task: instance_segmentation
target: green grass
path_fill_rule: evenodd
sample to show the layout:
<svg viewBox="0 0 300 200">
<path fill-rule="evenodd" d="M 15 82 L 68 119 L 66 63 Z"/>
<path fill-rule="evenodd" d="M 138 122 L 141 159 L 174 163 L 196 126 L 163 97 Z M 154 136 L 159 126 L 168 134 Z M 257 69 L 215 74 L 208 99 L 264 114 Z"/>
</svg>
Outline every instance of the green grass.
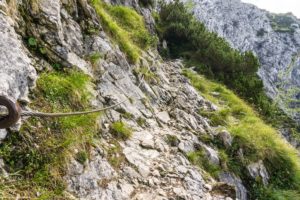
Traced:
<svg viewBox="0 0 300 200">
<path fill-rule="evenodd" d="M 91 54 L 88 59 L 89 59 L 89 60 L 93 66 L 96 64 L 97 64 L 97 62 L 104 56 L 99 52 L 95 52 Z"/>
<path fill-rule="evenodd" d="M 188 159 L 195 165 L 197 165 L 199 166 L 209 173 L 211 176 L 216 178 L 221 170 L 219 165 L 216 165 L 210 162 L 207 157 L 204 151 L 203 150 L 199 150 L 195 152 L 191 152 L 187 154 Z"/>
<path fill-rule="evenodd" d="M 8 168 L 9 173 L 16 174 L 9 183 L 0 180 L 0 197 L 14 198 L 18 194 L 23 197 L 27 197 L 30 199 L 36 198 L 37 193 L 41 193 L 41 199 L 68 199 L 64 195 L 64 191 L 66 186 L 63 178 L 68 160 L 73 157 L 82 163 L 86 161 L 89 149 L 93 145 L 95 136 L 97 138 L 98 128 L 96 122 L 99 116 L 96 114 L 78 116 L 52 119 L 47 119 L 31 118 L 25 121 L 20 131 L 15 133 L 10 134 L 0 146 L 0 155 L 4 160 Z M 37 82 L 37 86 L 33 93 L 33 100 L 30 106 L 33 110 L 37 110 L 45 112 L 64 112 L 88 109 L 90 108 L 89 103 L 91 96 L 87 89 L 92 83 L 90 78 L 80 72 L 73 71 L 67 72 L 53 72 L 41 74 Z M 73 152 L 74 148 L 83 150 L 78 153 Z"/>
<path fill-rule="evenodd" d="M 136 76 L 141 75 L 143 76 L 144 80 L 146 80 L 148 82 L 155 81 L 159 80 L 158 79 L 157 75 L 150 70 L 146 67 L 142 66 L 142 67 L 135 68 L 133 72 Z"/>
<path fill-rule="evenodd" d="M 176 135 L 167 135 L 166 138 L 167 145 L 168 143 L 169 145 L 174 147 L 177 146 L 179 146 L 177 145 L 181 142 L 180 141 L 177 137 Z"/>
<path fill-rule="evenodd" d="M 111 146 L 107 149 L 107 153 L 108 161 L 114 169 L 118 170 L 125 161 L 125 157 L 122 151 L 124 151 L 123 150 L 119 143 L 116 140 L 111 142 Z"/>
<path fill-rule="evenodd" d="M 193 86 L 198 89 L 203 96 L 217 105 L 221 109 L 214 113 L 200 112 L 210 119 L 213 126 L 221 125 L 227 128 L 234 138 L 232 149 L 226 150 L 228 169 L 242 176 L 243 181 L 249 184 L 250 193 L 255 194 L 249 198 L 254 199 L 300 199 L 300 161 L 297 150 L 285 141 L 274 128 L 264 122 L 254 110 L 254 109 L 228 89 L 220 84 L 209 80 L 189 70 L 184 70 L 183 74 L 189 78 Z M 245 167 L 249 164 L 262 159 L 270 176 L 270 185 L 265 189 L 259 182 L 252 181 L 245 175 Z M 244 159 L 237 158 L 237 151 L 242 147 L 244 154 Z M 219 96 L 212 95 L 212 92 L 218 92 Z M 294 198 L 289 198 L 290 194 Z M 286 196 L 286 198 L 281 198 L 281 196 Z"/>
<path fill-rule="evenodd" d="M 155 43 L 155 38 L 149 34 L 145 26 L 145 23 L 143 17 L 139 15 L 136 11 L 130 8 L 123 6 L 111 6 L 104 3 L 100 0 L 93 0 L 92 3 L 96 11 L 100 18 L 101 22 L 105 29 L 112 37 L 117 43 L 120 47 L 122 51 L 126 54 L 128 59 L 133 63 L 136 63 L 138 60 L 142 49 L 146 49 Z"/>
<path fill-rule="evenodd" d="M 121 121 L 117 121 L 119 122 L 114 122 L 111 126 L 111 131 L 114 136 L 118 139 L 120 139 L 125 140 L 130 138 L 132 134 L 132 130 L 123 122 Z"/>
<path fill-rule="evenodd" d="M 75 157 L 78 162 L 82 164 L 86 164 L 85 163 L 88 159 L 88 155 L 86 151 L 79 151 L 76 155 Z"/>
<path fill-rule="evenodd" d="M 147 122 L 146 119 L 145 119 L 142 117 L 138 117 L 136 121 L 139 126 L 144 127 L 145 126 Z"/>
</svg>

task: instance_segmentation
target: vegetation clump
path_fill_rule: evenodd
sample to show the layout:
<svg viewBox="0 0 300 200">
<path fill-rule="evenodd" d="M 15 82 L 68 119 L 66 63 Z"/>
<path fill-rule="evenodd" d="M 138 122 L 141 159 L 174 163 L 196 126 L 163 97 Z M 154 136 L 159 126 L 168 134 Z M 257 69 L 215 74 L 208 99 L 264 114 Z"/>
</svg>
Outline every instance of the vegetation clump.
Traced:
<svg viewBox="0 0 300 200">
<path fill-rule="evenodd" d="M 125 157 L 123 153 L 122 152 L 122 148 L 118 142 L 116 141 L 112 141 L 111 146 L 108 148 L 107 153 L 108 162 L 115 168 L 113 169 L 119 169 L 123 162 L 124 163 L 125 161 Z"/>
<path fill-rule="evenodd" d="M 191 152 L 187 154 L 188 159 L 195 165 L 197 165 L 204 169 L 206 171 L 213 177 L 217 178 L 218 175 L 221 169 L 220 170 L 220 166 L 210 162 L 205 153 L 202 149 L 195 152 Z"/>
<path fill-rule="evenodd" d="M 132 134 L 132 130 L 123 122 L 121 121 L 117 121 L 119 122 L 114 122 L 111 126 L 111 130 L 113 135 L 118 139 L 120 139 L 125 140 L 130 138 Z"/>
<path fill-rule="evenodd" d="M 0 182 L 0 194 L 7 198 L 14 197 L 18 195 L 32 199 L 37 198 L 36 194 L 40 194 L 39 198 L 44 199 L 68 199 L 64 196 L 65 184 L 63 178 L 66 169 L 65 165 L 69 159 L 73 157 L 81 163 L 85 162 L 87 158 L 87 151 L 93 144 L 94 137 L 97 137 L 98 129 L 96 121 L 99 116 L 96 114 L 51 119 L 32 118 L 26 121 L 19 132 L 11 133 L 0 146 L 0 155 L 6 164 L 9 174 L 16 174 L 8 184 L 4 185 Z M 33 93 L 33 101 L 30 106 L 32 109 L 47 112 L 65 112 L 89 109 L 89 100 L 93 96 L 88 92 L 87 87 L 92 84 L 91 79 L 87 76 L 78 71 L 70 70 L 72 71 L 59 72 L 42 73 L 37 81 L 37 86 Z M 74 153 L 73 149 L 85 149 L 84 152 Z"/>
<path fill-rule="evenodd" d="M 140 55 L 141 49 L 146 49 L 155 44 L 155 37 L 151 36 L 149 32 L 147 31 L 143 17 L 139 15 L 136 11 L 130 8 L 123 6 L 111 6 L 104 3 L 100 0 L 93 0 L 92 2 L 95 8 L 98 15 L 100 16 L 102 24 L 107 32 L 109 32 L 115 41 L 117 42 L 121 49 L 126 54 L 128 58 L 131 62 L 136 63 Z"/>
<path fill-rule="evenodd" d="M 232 134 L 233 138 L 232 147 L 221 149 L 223 160 L 222 166 L 226 166 L 228 170 L 240 176 L 250 192 L 250 199 L 270 199 L 274 200 L 287 199 L 300 199 L 300 161 L 297 150 L 287 143 L 277 132 L 274 128 L 266 124 L 259 116 L 254 109 L 228 89 L 220 84 L 209 80 L 189 70 L 185 70 L 184 74 L 190 79 L 193 86 L 199 90 L 203 96 L 215 103 L 221 110 L 214 113 L 210 113 L 206 115 L 212 122 L 216 126 L 220 125 L 225 127 Z M 258 160 L 262 160 L 270 176 L 269 185 L 265 187 L 260 181 L 251 179 L 247 173 L 247 166 L 252 163 L 260 161 Z M 221 112 L 225 111 L 226 115 L 220 119 L 215 117 Z M 218 96 L 211 95 L 216 91 L 220 92 Z M 241 157 L 239 153 L 242 149 L 244 155 Z"/>
</svg>

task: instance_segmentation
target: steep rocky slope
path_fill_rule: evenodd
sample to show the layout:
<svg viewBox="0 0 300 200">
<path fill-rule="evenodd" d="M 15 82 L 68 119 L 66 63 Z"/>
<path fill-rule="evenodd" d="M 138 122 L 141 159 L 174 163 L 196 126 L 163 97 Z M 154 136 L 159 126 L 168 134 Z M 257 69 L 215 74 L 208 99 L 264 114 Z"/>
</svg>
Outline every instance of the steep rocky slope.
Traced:
<svg viewBox="0 0 300 200">
<path fill-rule="evenodd" d="M 226 88 L 204 79 L 202 83 L 198 82 L 199 76 L 190 71 L 186 71 L 180 60 L 168 61 L 162 60 L 155 47 L 140 48 L 130 36 L 131 32 L 114 21 L 109 9 L 119 8 L 122 14 L 136 10 L 145 20 L 145 26 L 153 33 L 154 22 L 150 7 L 138 1 L 104 1 L 111 5 L 125 5 L 129 7 L 108 6 L 103 4 L 96 10 L 98 1 L 88 2 L 84 0 L 72 1 L 73 0 L 7 1 L 1 0 L 0 5 L 0 94 L 18 101 L 24 110 L 38 110 L 46 112 L 65 112 L 111 106 L 122 103 L 98 115 L 91 115 L 58 119 L 23 118 L 17 127 L 1 130 L 0 161 L 0 197 L 4 199 L 26 198 L 33 199 L 138 199 L 142 200 L 153 199 L 222 200 L 239 199 L 244 200 L 255 195 L 250 184 L 267 186 L 277 180 L 277 171 L 284 169 L 281 175 L 291 191 L 290 176 L 297 176 L 298 165 L 293 162 L 298 158 L 293 148 L 277 135 L 276 131 L 262 122 L 251 108 Z M 127 48 L 132 49 L 140 55 L 135 63 L 129 58 Z M 252 124 L 259 125 L 265 129 L 261 132 L 248 134 L 249 129 L 253 129 Z M 233 126 L 213 124 L 218 120 L 224 123 L 228 117 Z M 204 82 L 213 85 L 213 91 L 200 87 Z M 272 158 L 282 159 L 275 169 Z M 197 81 L 191 81 L 183 74 L 197 77 Z M 230 103 L 223 95 L 228 96 L 235 101 Z M 209 114 L 217 114 L 216 119 L 210 119 Z M 266 146 L 261 138 L 271 140 Z M 229 163 L 239 171 L 229 170 Z M 235 161 L 228 157 L 227 152 L 233 154 Z M 255 142 L 250 141 L 249 135 L 256 137 Z M 235 128 L 242 130 L 234 136 Z M 229 108 L 230 104 L 242 106 Z M 226 115 L 225 111 L 231 112 L 232 116 Z M 243 125 L 252 125 L 244 130 Z M 259 147 L 252 146 L 257 141 Z M 143 37 L 150 38 L 146 33 Z"/>
<path fill-rule="evenodd" d="M 208 29 L 216 33 L 220 36 L 225 38 L 233 47 L 242 51 L 250 50 L 256 53 L 261 63 L 261 67 L 258 73 L 263 81 L 268 95 L 277 103 L 279 103 L 280 107 L 297 120 L 299 120 L 299 79 L 300 59 L 299 55 L 300 45 L 300 27 L 299 29 L 300 20 L 290 14 L 282 15 L 276 15 L 260 9 L 253 5 L 244 3 L 239 0 L 183 0 L 188 4 L 190 9 L 194 12 L 195 16 L 206 25 Z"/>
<path fill-rule="evenodd" d="M 84 1 L 75 2 L 45 1 L 37 1 L 11 2 L 1 1 L 0 23 L 1 37 L 0 45 L 1 67 L 1 94 L 20 101 L 25 109 L 28 102 L 28 88 L 33 87 L 36 79 L 43 72 L 64 66 L 68 68 L 74 68 L 94 78 L 95 85 L 93 91 L 95 97 L 92 103 L 96 106 L 107 106 L 128 99 L 121 105 L 104 113 L 98 123 L 102 125 L 101 136 L 90 150 L 88 161 L 80 162 L 73 158 L 69 159 L 64 177 L 66 184 L 66 190 L 63 198 L 96 199 L 167 199 L 171 198 L 196 199 L 228 199 L 235 196 L 234 192 L 227 195 L 222 189 L 235 190 L 232 186 L 217 182 L 211 178 L 203 178 L 205 173 L 190 163 L 183 154 L 201 147 L 205 148 L 208 156 L 214 162 L 219 163 L 218 152 L 198 140 L 196 134 L 214 134 L 218 133 L 208 124 L 206 119 L 197 114 L 199 109 L 216 109 L 213 104 L 201 97 L 181 73 L 182 66 L 180 61 L 172 62 L 164 62 L 155 50 L 144 52 L 139 63 L 134 65 L 128 63 L 125 56 L 103 30 L 92 7 Z M 2 166 L 1 193 L 1 198 L 34 197 L 43 197 L 44 192 L 33 187 L 30 191 L 23 190 L 14 185 L 6 187 L 7 181 L 14 182 L 4 162 Z M 126 141 L 116 141 L 110 130 L 110 124 L 121 120 L 133 129 L 132 137 Z M 134 76 L 133 71 L 140 68 L 146 68 L 154 77 L 142 79 L 139 73 Z M 98 52 L 102 57 L 92 62 L 86 58 Z M 96 33 L 86 34 L 86 27 L 96 27 Z M 1 130 L 3 143 L 8 142 L 4 139 L 7 131 Z M 119 163 L 118 167 L 113 164 L 112 157 Z M 17 133 L 10 130 L 9 137 Z M 150 11 L 144 8 L 146 14 Z M 80 150 L 72 149 L 75 153 Z M 51 81 L 47 87 L 51 88 Z"/>
</svg>

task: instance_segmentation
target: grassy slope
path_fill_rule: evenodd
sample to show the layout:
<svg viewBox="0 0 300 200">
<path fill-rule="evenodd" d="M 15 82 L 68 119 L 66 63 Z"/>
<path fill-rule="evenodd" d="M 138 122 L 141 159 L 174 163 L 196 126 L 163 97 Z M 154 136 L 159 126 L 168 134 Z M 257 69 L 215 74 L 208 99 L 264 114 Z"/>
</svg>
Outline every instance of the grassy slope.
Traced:
<svg viewBox="0 0 300 200">
<path fill-rule="evenodd" d="M 16 174 L 10 177 L 9 181 L 5 179 L 0 179 L 0 198 L 14 199 L 18 195 L 32 199 L 39 193 L 38 199 L 67 199 L 64 194 L 65 186 L 63 178 L 65 171 L 65 166 L 71 156 L 83 163 L 88 157 L 89 151 L 98 132 L 97 123 L 98 114 L 87 115 L 52 119 L 47 119 L 31 118 L 26 121 L 19 132 L 11 133 L 0 146 L 0 155 L 4 160 L 7 165 L 9 174 Z M 33 93 L 34 99 L 30 107 L 35 110 L 47 112 L 64 112 L 79 110 L 89 109 L 89 103 L 91 96 L 87 89 L 92 83 L 89 77 L 80 72 L 74 71 L 66 72 L 50 72 L 41 74 L 37 82 L 37 87 Z M 75 148 L 80 150 L 74 153 Z"/>
<path fill-rule="evenodd" d="M 228 159 L 227 163 L 229 170 L 234 172 L 240 175 L 248 185 L 252 193 L 252 198 L 267 199 L 300 199 L 300 160 L 297 151 L 283 139 L 279 135 L 276 130 L 261 120 L 257 113 L 246 103 L 229 90 L 222 85 L 208 80 L 202 76 L 196 74 L 186 69 L 184 73 L 191 81 L 194 87 L 197 88 L 202 95 L 219 106 L 220 110 L 213 113 L 198 111 L 203 115 L 211 119 L 211 123 L 216 126 L 221 125 L 225 126 L 230 132 L 234 138 L 233 146 L 231 150 L 225 150 L 228 155 Z M 271 177 L 269 187 L 264 189 L 261 184 L 261 180 L 251 181 L 245 172 L 247 165 L 262 159 Z M 245 153 L 243 159 L 238 158 L 237 152 L 241 147 Z M 212 92 L 219 92 L 219 96 L 212 95 Z"/>
<path fill-rule="evenodd" d="M 104 28 L 112 37 L 117 43 L 120 47 L 122 51 L 126 54 L 128 59 L 133 63 L 137 62 L 141 52 L 141 49 L 146 49 L 155 43 L 155 37 L 151 36 L 149 32 L 147 31 L 143 17 L 139 15 L 136 11 L 130 8 L 123 6 L 111 6 L 104 3 L 100 0 L 93 0 L 92 3 L 96 11 L 100 18 L 101 22 Z"/>
</svg>

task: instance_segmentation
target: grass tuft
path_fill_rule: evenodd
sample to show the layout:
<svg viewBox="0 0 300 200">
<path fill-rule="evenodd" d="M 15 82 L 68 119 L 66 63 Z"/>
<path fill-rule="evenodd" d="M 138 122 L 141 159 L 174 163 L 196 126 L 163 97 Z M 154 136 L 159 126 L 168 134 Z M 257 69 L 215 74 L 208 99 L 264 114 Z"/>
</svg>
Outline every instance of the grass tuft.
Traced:
<svg viewBox="0 0 300 200">
<path fill-rule="evenodd" d="M 105 30 L 110 34 L 120 47 L 122 51 L 126 54 L 128 59 L 133 63 L 136 63 L 138 60 L 142 49 L 146 49 L 155 44 L 155 38 L 149 34 L 145 26 L 145 23 L 143 17 L 139 15 L 136 11 L 130 8 L 123 6 L 111 6 L 104 3 L 100 0 L 92 0 L 92 3 L 96 11 L 100 18 Z"/>
<path fill-rule="evenodd" d="M 114 122 L 111 126 L 111 131 L 114 136 L 118 139 L 120 139 L 125 140 L 130 138 L 132 134 L 132 130 L 123 122 L 121 121 L 117 121 L 119 122 Z"/>
</svg>

